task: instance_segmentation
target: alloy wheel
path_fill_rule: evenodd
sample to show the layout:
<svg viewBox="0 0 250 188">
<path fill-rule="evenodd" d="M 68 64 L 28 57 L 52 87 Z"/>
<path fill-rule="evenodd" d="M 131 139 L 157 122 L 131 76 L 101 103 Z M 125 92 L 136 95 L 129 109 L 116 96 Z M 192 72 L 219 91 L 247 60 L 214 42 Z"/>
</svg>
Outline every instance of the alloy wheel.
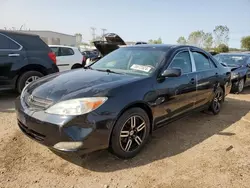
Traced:
<svg viewBox="0 0 250 188">
<path fill-rule="evenodd" d="M 138 116 L 132 116 L 126 121 L 122 127 L 120 134 L 120 146 L 124 152 L 131 152 L 135 150 L 144 142 L 146 134 L 146 123 L 144 119 L 142 117 Z"/>
<path fill-rule="evenodd" d="M 243 91 L 244 85 L 244 80 L 242 78 L 239 82 L 238 87 L 238 91 L 239 93 Z"/>
<path fill-rule="evenodd" d="M 221 91 L 217 91 L 219 92 L 216 92 L 213 102 L 213 108 L 214 112 L 219 112 L 221 107 L 221 103 L 223 99 L 223 92 Z"/>
<path fill-rule="evenodd" d="M 27 85 L 36 80 L 40 78 L 39 76 L 32 76 L 30 77 L 25 81 L 25 85 Z"/>
</svg>

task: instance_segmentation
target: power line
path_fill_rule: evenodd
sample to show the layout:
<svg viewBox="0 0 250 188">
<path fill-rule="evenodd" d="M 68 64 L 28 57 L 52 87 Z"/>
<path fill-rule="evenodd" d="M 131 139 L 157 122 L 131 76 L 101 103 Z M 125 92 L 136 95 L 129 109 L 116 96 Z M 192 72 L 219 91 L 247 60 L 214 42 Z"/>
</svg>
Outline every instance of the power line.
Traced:
<svg viewBox="0 0 250 188">
<path fill-rule="evenodd" d="M 92 39 L 95 40 L 96 35 L 95 34 L 96 28 L 94 27 L 89 28 L 91 29 L 92 33 Z"/>
<path fill-rule="evenodd" d="M 104 36 L 106 31 L 108 30 L 104 28 L 100 29 L 102 30 L 102 38 L 104 41 Z"/>
</svg>

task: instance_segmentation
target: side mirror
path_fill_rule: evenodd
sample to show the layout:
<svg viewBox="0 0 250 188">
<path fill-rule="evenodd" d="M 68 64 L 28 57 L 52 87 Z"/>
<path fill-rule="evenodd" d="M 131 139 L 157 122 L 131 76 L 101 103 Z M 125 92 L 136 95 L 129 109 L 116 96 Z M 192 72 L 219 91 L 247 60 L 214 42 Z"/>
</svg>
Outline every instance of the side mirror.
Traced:
<svg viewBox="0 0 250 188">
<path fill-rule="evenodd" d="M 181 69 L 177 68 L 173 68 L 175 69 L 167 69 L 160 75 L 163 77 L 177 77 L 181 76 Z"/>
</svg>

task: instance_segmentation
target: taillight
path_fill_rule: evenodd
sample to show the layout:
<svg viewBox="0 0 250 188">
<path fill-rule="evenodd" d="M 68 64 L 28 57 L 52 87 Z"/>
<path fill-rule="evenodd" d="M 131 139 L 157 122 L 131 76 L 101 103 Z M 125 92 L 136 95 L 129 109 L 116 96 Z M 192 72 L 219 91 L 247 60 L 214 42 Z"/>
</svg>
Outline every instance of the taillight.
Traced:
<svg viewBox="0 0 250 188">
<path fill-rule="evenodd" d="M 48 55 L 51 60 L 56 64 L 56 56 L 54 52 L 49 52 Z"/>
</svg>

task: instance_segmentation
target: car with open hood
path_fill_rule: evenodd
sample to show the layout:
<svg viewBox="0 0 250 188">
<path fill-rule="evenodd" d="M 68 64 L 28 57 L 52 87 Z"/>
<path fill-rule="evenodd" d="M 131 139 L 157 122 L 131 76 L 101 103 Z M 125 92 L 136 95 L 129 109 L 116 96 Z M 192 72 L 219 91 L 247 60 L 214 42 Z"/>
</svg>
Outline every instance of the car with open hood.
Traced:
<svg viewBox="0 0 250 188">
<path fill-rule="evenodd" d="M 222 53 L 214 56 L 222 65 L 231 69 L 232 73 L 232 92 L 234 92 L 239 93 L 243 91 L 244 87 L 246 87 L 250 85 L 250 54 L 244 53 Z"/>
<path fill-rule="evenodd" d="M 121 46 L 125 46 L 126 44 L 120 36 L 114 33 L 108 33 L 104 35 L 105 40 L 101 40 L 95 41 L 93 43 L 96 48 L 99 52 L 99 56 L 95 58 L 88 58 L 86 61 L 86 65 L 89 65 L 97 61 L 103 57 L 104 56 L 117 49 Z"/>
<path fill-rule="evenodd" d="M 229 92 L 231 88 L 230 82 L 231 74 L 207 52 L 197 47 L 181 45 L 150 45 L 144 44 L 119 48 L 106 55 L 94 64 L 84 69 L 77 69 L 47 76 L 26 86 L 21 95 L 15 102 L 18 125 L 21 131 L 32 139 L 54 150 L 69 153 L 75 153 L 82 155 L 97 150 L 108 148 L 117 156 L 123 158 L 131 158 L 138 154 L 147 142 L 153 131 L 169 122 L 195 111 L 201 111 L 207 109 L 216 115 L 220 112 L 225 97 Z"/>
</svg>

